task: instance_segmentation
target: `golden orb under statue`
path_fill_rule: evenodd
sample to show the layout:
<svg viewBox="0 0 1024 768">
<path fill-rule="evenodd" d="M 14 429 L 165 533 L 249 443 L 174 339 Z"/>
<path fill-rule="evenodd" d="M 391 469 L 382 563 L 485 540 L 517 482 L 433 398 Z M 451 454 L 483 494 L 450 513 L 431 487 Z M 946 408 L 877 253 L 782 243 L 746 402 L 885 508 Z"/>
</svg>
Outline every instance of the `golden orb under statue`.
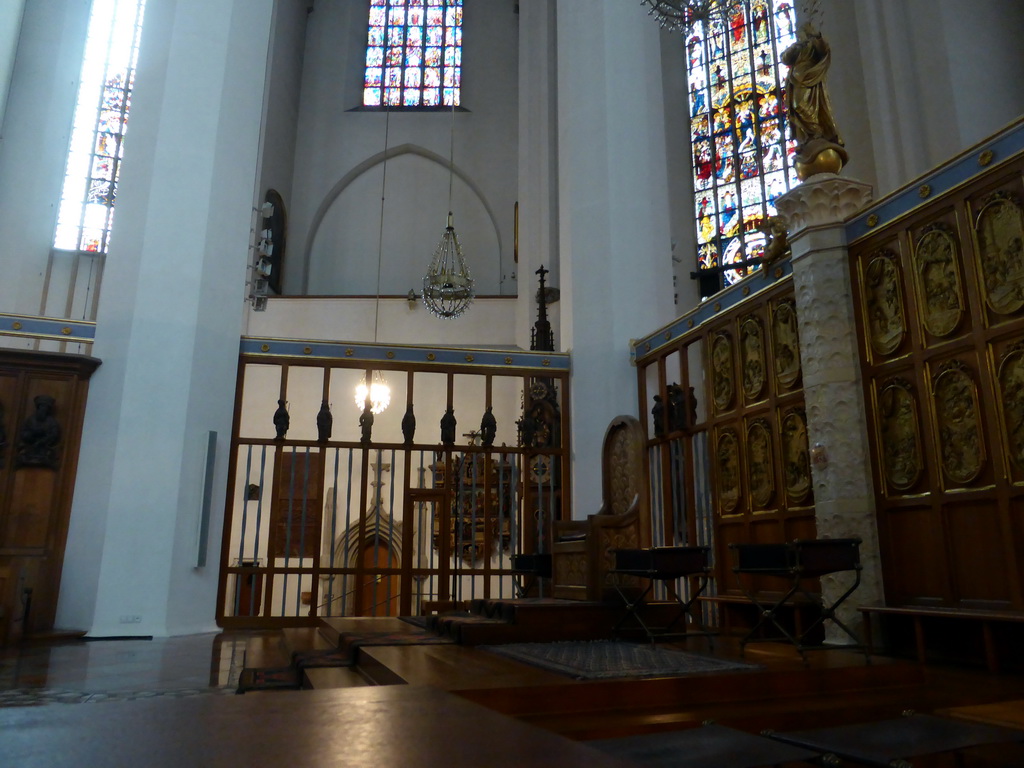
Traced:
<svg viewBox="0 0 1024 768">
<path fill-rule="evenodd" d="M 798 160 L 794 163 L 798 177 L 802 182 L 814 175 L 825 173 L 838 174 L 844 163 L 844 159 L 836 149 L 828 148 L 818 153 L 810 162 L 805 163 Z"/>
</svg>

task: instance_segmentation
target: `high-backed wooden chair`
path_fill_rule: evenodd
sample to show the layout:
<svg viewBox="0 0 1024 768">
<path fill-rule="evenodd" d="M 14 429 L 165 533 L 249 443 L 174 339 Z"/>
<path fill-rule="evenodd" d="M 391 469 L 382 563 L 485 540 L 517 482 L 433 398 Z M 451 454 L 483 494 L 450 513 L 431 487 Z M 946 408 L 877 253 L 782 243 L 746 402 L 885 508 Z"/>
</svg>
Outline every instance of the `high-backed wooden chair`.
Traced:
<svg viewBox="0 0 1024 768">
<path fill-rule="evenodd" d="M 596 514 L 592 514 L 585 520 L 563 521 L 554 523 L 552 548 L 553 596 L 557 598 L 584 600 L 614 599 L 615 591 L 607 581 L 607 572 L 615 567 L 615 558 L 611 551 L 620 548 L 635 548 L 651 546 L 649 497 L 644 470 L 645 437 L 643 427 L 634 417 L 625 415 L 614 418 L 605 433 L 602 452 L 602 506 Z"/>
</svg>

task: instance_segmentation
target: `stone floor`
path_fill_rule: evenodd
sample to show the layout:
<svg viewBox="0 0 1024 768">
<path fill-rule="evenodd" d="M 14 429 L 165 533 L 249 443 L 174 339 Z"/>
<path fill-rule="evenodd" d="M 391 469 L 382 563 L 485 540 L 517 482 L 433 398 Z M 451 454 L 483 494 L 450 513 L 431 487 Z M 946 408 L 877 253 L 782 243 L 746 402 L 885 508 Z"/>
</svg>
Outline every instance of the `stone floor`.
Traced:
<svg viewBox="0 0 1024 768">
<path fill-rule="evenodd" d="M 0 707 L 32 706 L 53 703 L 87 703 L 160 697 L 181 697 L 215 694 L 235 694 L 243 664 L 248 633 L 217 633 L 150 639 L 94 640 L 32 645 L 0 650 Z"/>
</svg>

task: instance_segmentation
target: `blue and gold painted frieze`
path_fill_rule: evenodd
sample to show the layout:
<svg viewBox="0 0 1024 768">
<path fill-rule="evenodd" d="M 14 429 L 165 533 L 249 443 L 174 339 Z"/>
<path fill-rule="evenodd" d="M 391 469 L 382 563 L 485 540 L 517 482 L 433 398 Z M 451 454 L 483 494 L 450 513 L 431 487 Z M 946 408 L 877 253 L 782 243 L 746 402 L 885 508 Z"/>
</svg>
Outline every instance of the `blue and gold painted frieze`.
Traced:
<svg viewBox="0 0 1024 768">
<path fill-rule="evenodd" d="M 241 338 L 240 353 L 246 356 L 274 358 L 309 358 L 321 360 L 343 360 L 360 363 L 450 367 L 456 366 L 486 369 L 511 369 L 553 373 L 564 373 L 570 371 L 570 356 L 565 353 L 527 351 L 515 349 L 481 349 L 374 344 L 337 341 L 303 340 L 249 337 Z"/>
<path fill-rule="evenodd" d="M 0 313 L 0 335 L 64 341 L 71 343 L 93 343 L 97 324 L 89 321 Z"/>
<path fill-rule="evenodd" d="M 703 301 L 699 306 L 651 334 L 631 343 L 631 360 L 634 364 L 665 346 L 676 341 L 704 323 L 712 320 L 723 312 L 746 300 L 750 297 L 774 286 L 778 282 L 791 276 L 792 266 L 790 259 L 786 258 L 769 267 L 770 272 L 767 277 L 760 270 Z"/>
<path fill-rule="evenodd" d="M 872 204 L 847 222 L 846 227 L 847 242 L 851 243 L 874 232 L 912 212 L 926 203 L 969 182 L 981 173 L 1024 152 L 1024 121 L 1017 121 L 995 135 L 957 156 L 941 166 Z"/>
</svg>

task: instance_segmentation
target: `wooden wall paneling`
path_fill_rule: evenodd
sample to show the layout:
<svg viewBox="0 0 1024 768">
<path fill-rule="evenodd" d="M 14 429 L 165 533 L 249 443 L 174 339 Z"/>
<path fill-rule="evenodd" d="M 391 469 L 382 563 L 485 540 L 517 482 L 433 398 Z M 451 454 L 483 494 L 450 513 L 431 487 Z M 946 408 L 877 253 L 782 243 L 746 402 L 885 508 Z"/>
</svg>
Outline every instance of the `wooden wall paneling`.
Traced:
<svg viewBox="0 0 1024 768">
<path fill-rule="evenodd" d="M 993 606 L 1024 610 L 1021 567 L 1024 539 L 1014 512 L 1024 485 L 1024 258 L 1019 244 L 1024 238 L 1024 160 L 1019 159 L 926 205 L 905 219 L 850 246 L 868 418 L 881 551 L 887 603 L 964 607 Z M 879 312 L 885 297 L 901 296 L 907 327 L 900 341 L 894 312 Z M 889 266 L 878 258 L 891 252 L 900 276 L 893 279 Z"/>
</svg>

